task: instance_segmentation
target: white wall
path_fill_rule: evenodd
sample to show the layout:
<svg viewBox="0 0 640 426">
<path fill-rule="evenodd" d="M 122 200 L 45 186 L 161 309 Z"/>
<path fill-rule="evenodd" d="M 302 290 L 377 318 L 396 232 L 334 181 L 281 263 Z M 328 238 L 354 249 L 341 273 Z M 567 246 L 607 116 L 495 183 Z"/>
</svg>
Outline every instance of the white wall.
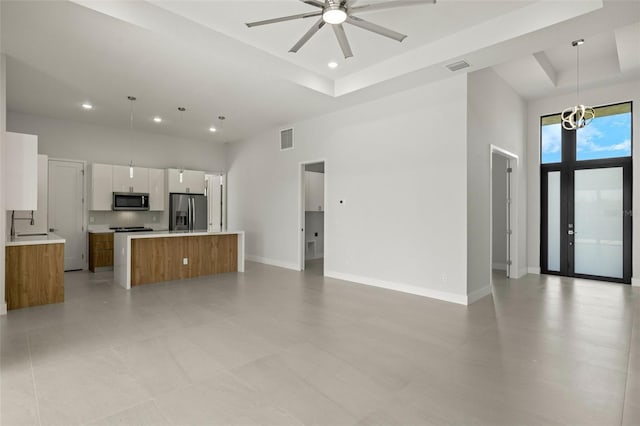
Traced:
<svg viewBox="0 0 640 426">
<path fill-rule="evenodd" d="M 0 214 L 3 214 L 0 217 L 0 315 L 6 314 L 5 283 L 5 241 L 4 237 L 6 228 L 5 221 L 1 219 L 5 214 L 4 178 L 4 169 L 3 165 L 4 157 L 4 136 L 6 129 L 6 55 L 0 55 Z"/>
<path fill-rule="evenodd" d="M 84 160 L 88 163 L 96 162 L 100 163 L 128 165 L 131 160 L 136 166 L 160 168 L 177 167 L 215 172 L 222 172 L 226 170 L 224 145 L 184 139 L 157 134 L 139 132 L 122 129 L 68 121 L 18 113 L 9 111 L 7 115 L 7 127 L 9 131 L 34 134 L 38 135 L 39 153 L 48 155 L 53 158 Z"/>
<path fill-rule="evenodd" d="M 508 164 L 508 160 L 504 157 L 498 154 L 493 154 L 492 185 L 492 201 L 493 205 L 492 212 L 493 219 L 492 232 L 493 236 L 492 241 L 492 265 L 494 269 L 506 270 L 507 254 L 507 237 L 506 233 L 507 225 L 507 207 L 506 203 L 507 195 L 507 175 L 506 171 Z"/>
<path fill-rule="evenodd" d="M 325 274 L 336 277 L 462 303 L 466 302 L 467 187 L 466 128 L 466 76 L 457 76 L 447 80 L 417 88 L 324 116 L 294 124 L 295 150 L 279 152 L 279 127 L 243 142 L 230 145 L 228 152 L 228 194 L 229 228 L 246 230 L 247 258 L 296 269 L 299 264 L 299 226 L 300 162 L 324 160 L 326 176 L 325 235 Z"/>
<path fill-rule="evenodd" d="M 540 122 L 540 116 L 556 113 L 575 103 L 575 92 L 566 95 L 546 98 L 529 102 L 528 109 L 528 208 L 529 215 L 528 230 L 528 264 L 531 271 L 539 271 L 540 265 Z M 581 103 L 593 106 L 604 105 L 628 101 L 633 101 L 633 152 L 637 153 L 640 148 L 640 114 L 637 109 L 640 104 L 640 81 L 635 81 L 587 90 L 581 89 Z M 640 284 L 640 227 L 634 225 L 632 240 L 633 266 L 632 264 L 633 276 L 632 280 L 634 285 Z M 640 160 L 638 155 L 634 155 L 633 162 L 633 206 L 636 210 L 640 202 Z"/>
<path fill-rule="evenodd" d="M 516 221 L 512 221 L 512 228 L 518 233 L 512 237 L 512 244 L 516 244 L 518 251 L 518 259 L 513 259 L 516 276 L 520 276 L 526 273 L 526 179 L 526 167 L 525 156 L 527 119 L 525 101 L 490 68 L 468 74 L 468 144 L 468 193 L 468 225 L 467 270 L 469 293 L 472 300 L 490 292 L 491 270 L 490 255 L 491 251 L 490 238 L 491 221 L 490 214 L 490 196 L 491 174 L 490 169 L 491 145 L 497 146 L 518 156 L 519 162 L 512 177 L 512 185 L 518 185 L 517 192 L 518 198 L 512 208 L 517 209 Z"/>
</svg>

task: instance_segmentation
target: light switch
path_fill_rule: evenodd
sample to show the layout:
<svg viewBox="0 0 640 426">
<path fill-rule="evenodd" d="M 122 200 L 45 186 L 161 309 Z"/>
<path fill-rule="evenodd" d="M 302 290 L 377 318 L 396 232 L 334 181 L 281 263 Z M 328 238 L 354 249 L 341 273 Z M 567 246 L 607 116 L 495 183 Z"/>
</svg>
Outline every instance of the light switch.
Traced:
<svg viewBox="0 0 640 426">
<path fill-rule="evenodd" d="M 188 258 L 183 258 L 183 265 L 188 265 Z"/>
</svg>

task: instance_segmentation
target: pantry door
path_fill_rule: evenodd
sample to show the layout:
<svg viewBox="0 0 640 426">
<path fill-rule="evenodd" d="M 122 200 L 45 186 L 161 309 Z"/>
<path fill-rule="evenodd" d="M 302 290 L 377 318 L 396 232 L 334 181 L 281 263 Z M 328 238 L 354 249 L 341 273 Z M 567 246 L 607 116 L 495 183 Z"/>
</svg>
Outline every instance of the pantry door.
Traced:
<svg viewBox="0 0 640 426">
<path fill-rule="evenodd" d="M 64 271 L 84 269 L 85 263 L 86 240 L 84 229 L 84 162 L 79 161 L 61 160 L 50 159 L 48 175 L 49 190 L 48 199 L 48 215 L 49 231 L 62 237 L 66 240 L 64 250 Z"/>
</svg>

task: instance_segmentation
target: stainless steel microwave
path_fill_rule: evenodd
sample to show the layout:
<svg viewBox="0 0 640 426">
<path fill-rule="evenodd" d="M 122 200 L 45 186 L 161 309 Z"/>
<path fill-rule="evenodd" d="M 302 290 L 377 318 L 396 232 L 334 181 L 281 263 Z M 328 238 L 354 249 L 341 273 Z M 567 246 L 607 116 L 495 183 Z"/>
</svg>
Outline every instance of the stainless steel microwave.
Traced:
<svg viewBox="0 0 640 426">
<path fill-rule="evenodd" d="M 113 195 L 112 210 L 117 211 L 149 211 L 149 193 L 130 193 L 114 192 Z"/>
</svg>

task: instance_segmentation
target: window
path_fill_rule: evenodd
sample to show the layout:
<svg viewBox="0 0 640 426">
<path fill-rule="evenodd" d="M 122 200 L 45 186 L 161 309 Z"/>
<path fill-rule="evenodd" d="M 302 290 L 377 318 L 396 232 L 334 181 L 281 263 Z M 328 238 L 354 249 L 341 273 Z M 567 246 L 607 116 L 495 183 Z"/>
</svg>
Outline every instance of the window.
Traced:
<svg viewBox="0 0 640 426">
<path fill-rule="evenodd" d="M 550 116 L 542 117 L 541 122 L 541 164 L 558 163 L 562 161 L 562 134 L 561 119 L 559 114 Z"/>
<path fill-rule="evenodd" d="M 622 157 L 627 157 L 631 156 L 631 103 L 625 103 L 605 107 L 595 108 L 596 118 L 587 126 L 577 131 L 576 161 Z"/>
<path fill-rule="evenodd" d="M 632 102 L 623 103 L 595 108 L 596 117 L 589 125 L 576 131 L 567 131 L 562 128 L 560 114 L 557 114 L 541 117 L 540 141 L 541 151 L 541 164 L 550 164 L 571 161 L 580 161 L 630 157 L 632 153 Z"/>
</svg>

